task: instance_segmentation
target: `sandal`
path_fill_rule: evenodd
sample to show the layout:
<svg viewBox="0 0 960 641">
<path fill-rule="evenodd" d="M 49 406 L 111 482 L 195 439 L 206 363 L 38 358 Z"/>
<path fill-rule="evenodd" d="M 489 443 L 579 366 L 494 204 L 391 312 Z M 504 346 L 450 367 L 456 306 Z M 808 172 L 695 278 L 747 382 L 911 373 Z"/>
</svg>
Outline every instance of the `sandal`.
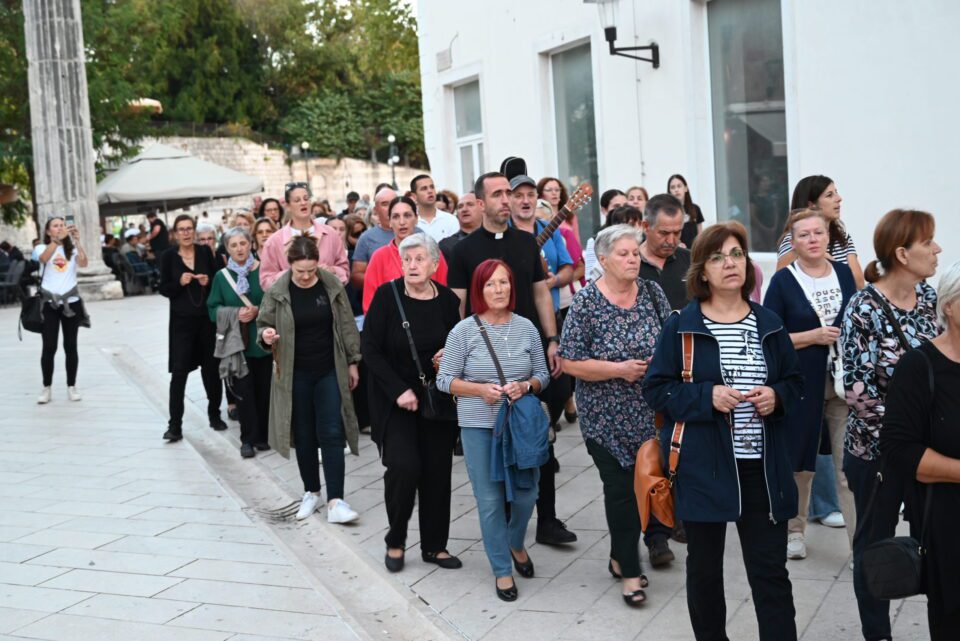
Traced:
<svg viewBox="0 0 960 641">
<path fill-rule="evenodd" d="M 640 589 L 627 594 L 622 595 L 624 602 L 631 607 L 638 607 L 644 604 L 646 600 L 646 596 L 644 590 Z"/>
<path fill-rule="evenodd" d="M 613 578 L 620 580 L 623 578 L 621 574 L 617 573 L 613 568 L 612 559 L 608 561 L 608 571 Z M 649 586 L 649 581 L 645 574 L 641 574 L 639 577 L 641 588 L 645 588 Z"/>
</svg>

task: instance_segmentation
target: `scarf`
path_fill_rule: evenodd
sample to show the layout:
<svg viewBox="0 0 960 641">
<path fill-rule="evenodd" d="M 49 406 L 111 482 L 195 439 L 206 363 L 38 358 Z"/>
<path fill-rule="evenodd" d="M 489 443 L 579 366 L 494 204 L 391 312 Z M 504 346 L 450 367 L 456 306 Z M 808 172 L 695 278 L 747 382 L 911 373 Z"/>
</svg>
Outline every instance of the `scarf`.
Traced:
<svg viewBox="0 0 960 641">
<path fill-rule="evenodd" d="M 228 259 L 227 268 L 237 274 L 237 293 L 241 295 L 247 294 L 251 288 L 247 278 L 247 275 L 255 261 L 251 253 L 242 265 L 236 263 L 232 257 Z"/>
</svg>

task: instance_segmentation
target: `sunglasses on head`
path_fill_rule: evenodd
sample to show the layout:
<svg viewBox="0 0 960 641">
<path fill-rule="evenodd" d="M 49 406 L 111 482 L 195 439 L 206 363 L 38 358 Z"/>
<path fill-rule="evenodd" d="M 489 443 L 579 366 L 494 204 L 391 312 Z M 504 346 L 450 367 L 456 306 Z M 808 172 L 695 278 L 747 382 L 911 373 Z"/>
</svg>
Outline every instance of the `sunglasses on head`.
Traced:
<svg viewBox="0 0 960 641">
<path fill-rule="evenodd" d="M 285 191 L 288 192 L 300 188 L 305 189 L 309 192 L 309 185 L 305 182 L 293 182 L 285 184 Z"/>
</svg>

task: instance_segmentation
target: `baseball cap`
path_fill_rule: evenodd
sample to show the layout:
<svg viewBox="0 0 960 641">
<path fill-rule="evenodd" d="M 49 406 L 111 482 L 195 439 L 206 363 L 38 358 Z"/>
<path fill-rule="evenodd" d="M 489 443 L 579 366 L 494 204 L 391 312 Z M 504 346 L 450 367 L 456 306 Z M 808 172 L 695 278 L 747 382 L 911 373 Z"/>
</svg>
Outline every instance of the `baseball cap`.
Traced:
<svg viewBox="0 0 960 641">
<path fill-rule="evenodd" d="M 510 179 L 510 185 L 512 191 L 523 185 L 530 185 L 536 189 L 536 182 L 530 177 L 526 175 L 520 174 L 522 175 L 517 175 Z"/>
</svg>

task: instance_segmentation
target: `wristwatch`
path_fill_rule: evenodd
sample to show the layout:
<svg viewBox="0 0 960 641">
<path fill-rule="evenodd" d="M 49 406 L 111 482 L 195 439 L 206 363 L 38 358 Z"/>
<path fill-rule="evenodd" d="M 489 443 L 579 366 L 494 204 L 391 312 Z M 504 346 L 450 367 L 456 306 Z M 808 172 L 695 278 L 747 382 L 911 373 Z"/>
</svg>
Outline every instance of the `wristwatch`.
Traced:
<svg viewBox="0 0 960 641">
<path fill-rule="evenodd" d="M 533 387 L 532 382 L 528 381 L 526 381 L 528 385 L 528 389 L 527 392 L 528 394 L 533 392 Z"/>
<path fill-rule="evenodd" d="M 553 342 L 559 344 L 560 342 L 560 336 L 558 335 L 554 335 L 549 337 L 548 336 L 547 341 L 548 343 Z"/>
</svg>

